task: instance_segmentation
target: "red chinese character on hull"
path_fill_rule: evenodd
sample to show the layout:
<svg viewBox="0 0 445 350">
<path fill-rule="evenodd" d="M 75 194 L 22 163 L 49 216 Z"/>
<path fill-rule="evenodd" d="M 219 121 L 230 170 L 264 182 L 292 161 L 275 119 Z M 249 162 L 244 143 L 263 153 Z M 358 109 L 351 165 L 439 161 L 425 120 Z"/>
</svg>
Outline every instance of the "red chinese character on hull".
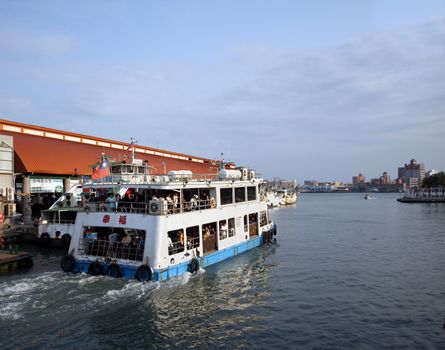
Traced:
<svg viewBox="0 0 445 350">
<path fill-rule="evenodd" d="M 104 215 L 103 218 L 103 223 L 107 224 L 108 223 L 110 222 L 110 215 Z"/>
<path fill-rule="evenodd" d="M 125 215 L 121 215 L 119 218 L 119 224 L 126 225 L 127 223 L 127 216 Z"/>
</svg>

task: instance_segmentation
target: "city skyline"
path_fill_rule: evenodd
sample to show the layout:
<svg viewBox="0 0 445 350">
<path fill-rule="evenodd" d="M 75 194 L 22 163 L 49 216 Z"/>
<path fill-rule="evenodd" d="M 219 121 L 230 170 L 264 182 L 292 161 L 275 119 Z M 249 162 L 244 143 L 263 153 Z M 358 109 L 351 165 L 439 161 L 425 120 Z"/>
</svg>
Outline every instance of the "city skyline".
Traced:
<svg viewBox="0 0 445 350">
<path fill-rule="evenodd" d="M 429 169 L 445 170 L 444 148 L 445 116 L 443 81 L 445 77 L 445 39 L 444 2 L 439 0 L 426 3 L 393 1 L 389 4 L 383 1 L 340 1 L 328 4 L 319 1 L 237 2 L 214 3 L 173 1 L 165 4 L 154 2 L 64 2 L 42 1 L 37 3 L 4 1 L 0 4 L 0 118 L 15 121 L 124 141 L 133 137 L 143 145 L 217 159 L 223 152 L 226 159 L 256 168 L 265 178 L 309 179 L 351 181 L 352 176 L 363 173 L 369 178 L 379 177 L 386 170 L 393 179 L 397 176 L 397 168 L 415 158 Z"/>
</svg>

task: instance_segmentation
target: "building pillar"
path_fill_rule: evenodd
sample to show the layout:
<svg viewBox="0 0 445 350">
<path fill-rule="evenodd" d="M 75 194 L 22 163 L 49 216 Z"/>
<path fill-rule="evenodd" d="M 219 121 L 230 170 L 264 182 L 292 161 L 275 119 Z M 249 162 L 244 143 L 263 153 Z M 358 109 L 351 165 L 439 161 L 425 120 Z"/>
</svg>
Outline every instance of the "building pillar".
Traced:
<svg viewBox="0 0 445 350">
<path fill-rule="evenodd" d="M 70 177 L 66 178 L 63 180 L 64 188 L 64 193 L 66 193 L 70 188 Z"/>
<path fill-rule="evenodd" d="M 23 212 L 23 220 L 25 225 L 32 225 L 32 218 L 31 199 L 31 195 L 30 180 L 29 176 L 24 175 L 23 180 L 22 196 Z"/>
</svg>

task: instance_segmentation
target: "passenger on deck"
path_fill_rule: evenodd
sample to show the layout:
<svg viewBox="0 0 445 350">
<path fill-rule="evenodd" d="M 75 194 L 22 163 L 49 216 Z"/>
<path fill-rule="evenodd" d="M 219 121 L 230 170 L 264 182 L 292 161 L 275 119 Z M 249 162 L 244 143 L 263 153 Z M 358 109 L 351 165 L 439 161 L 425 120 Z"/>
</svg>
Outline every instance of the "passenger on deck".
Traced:
<svg viewBox="0 0 445 350">
<path fill-rule="evenodd" d="M 181 246 L 183 247 L 184 245 L 184 235 L 183 230 L 180 230 L 178 235 L 178 239 Z"/>
<path fill-rule="evenodd" d="M 178 196 L 179 195 L 175 194 L 173 196 L 172 202 L 173 200 L 173 208 L 174 212 L 176 212 L 178 208 L 179 200 Z"/>
<path fill-rule="evenodd" d="M 116 197 L 112 194 L 114 193 L 108 193 L 108 197 L 106 198 L 106 202 L 111 210 L 115 210 L 116 208 Z"/>
<path fill-rule="evenodd" d="M 171 213 L 173 212 L 173 202 L 170 196 L 168 195 L 166 196 L 167 206 L 168 212 Z"/>
<path fill-rule="evenodd" d="M 120 237 L 120 234 L 116 232 L 109 234 L 109 240 L 110 244 L 112 244 L 118 242 Z"/>
<path fill-rule="evenodd" d="M 130 244 L 131 242 L 131 238 L 127 233 L 122 239 L 122 243 L 126 245 Z"/>
</svg>

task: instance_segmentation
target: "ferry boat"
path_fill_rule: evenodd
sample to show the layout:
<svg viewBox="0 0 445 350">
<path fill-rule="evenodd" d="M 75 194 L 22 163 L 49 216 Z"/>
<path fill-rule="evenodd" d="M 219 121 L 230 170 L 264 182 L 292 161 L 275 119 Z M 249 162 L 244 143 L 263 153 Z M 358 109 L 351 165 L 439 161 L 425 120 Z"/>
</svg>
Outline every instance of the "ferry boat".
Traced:
<svg viewBox="0 0 445 350">
<path fill-rule="evenodd" d="M 110 163 L 110 173 L 105 177 L 83 183 L 81 204 L 78 209 L 68 253 L 62 260 L 61 267 L 64 272 L 86 272 L 93 275 L 106 275 L 146 281 L 151 280 L 160 281 L 208 266 L 269 242 L 275 241 L 276 225 L 269 219 L 265 197 L 261 194 L 263 180 L 256 177 L 255 171 L 244 168 L 234 170 L 221 168 L 217 175 L 199 175 L 187 170 L 171 171 L 166 175 L 152 175 L 147 164 L 133 157 L 131 163 Z"/>
<path fill-rule="evenodd" d="M 74 230 L 74 226 L 77 214 L 77 213 L 82 207 L 80 206 L 81 200 L 82 186 L 78 183 L 73 186 L 65 193 L 58 198 L 50 208 L 41 212 L 41 216 L 38 223 L 38 227 L 37 242 L 42 245 L 46 246 L 50 245 L 55 246 L 59 246 L 61 245 L 66 248 L 69 246 Z"/>
</svg>

